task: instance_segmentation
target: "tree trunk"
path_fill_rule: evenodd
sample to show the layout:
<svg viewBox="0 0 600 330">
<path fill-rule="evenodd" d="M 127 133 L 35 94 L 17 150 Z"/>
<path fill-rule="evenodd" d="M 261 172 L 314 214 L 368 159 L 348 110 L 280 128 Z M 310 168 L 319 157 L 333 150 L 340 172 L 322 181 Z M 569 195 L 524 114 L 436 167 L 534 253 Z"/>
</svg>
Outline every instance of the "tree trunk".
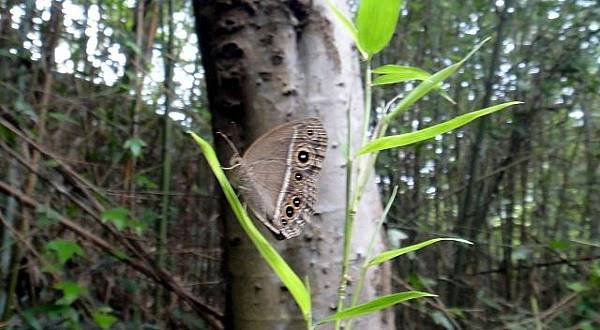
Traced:
<svg viewBox="0 0 600 330">
<path fill-rule="evenodd" d="M 327 8 L 324 0 L 283 2 L 271 0 L 256 2 L 195 0 L 194 5 L 197 27 L 205 70 L 209 101 L 213 117 L 213 129 L 229 135 L 235 143 L 246 147 L 259 136 L 277 124 L 294 119 L 316 116 L 322 120 L 329 136 L 328 152 L 320 180 L 320 192 L 315 214 L 299 238 L 273 243 L 299 275 L 310 280 L 313 303 L 313 317 L 317 320 L 334 312 L 341 267 L 342 238 L 345 210 L 345 173 L 342 146 L 347 138 L 346 112 L 350 107 L 354 131 L 361 126 L 362 96 L 358 60 L 348 35 L 336 21 Z M 225 221 L 228 256 L 229 294 L 229 327 L 239 329 L 300 329 L 305 327 L 301 314 L 291 297 L 277 277 L 260 257 L 235 220 L 230 215 Z M 381 215 L 381 202 L 374 182 L 366 192 L 355 223 L 354 249 L 351 258 L 357 264 L 361 262 L 375 220 Z M 388 291 L 390 277 L 382 271 L 374 271 L 366 280 L 363 300 Z M 355 323 L 357 329 L 383 329 L 391 327 L 389 315 L 375 315 L 361 319 Z M 221 138 L 217 138 L 217 143 L 222 162 L 226 162 L 228 157 Z M 375 249 L 381 250 L 384 242 L 380 238 Z"/>
<path fill-rule="evenodd" d="M 485 217 L 481 217 L 477 218 L 476 214 L 485 210 L 477 210 L 478 206 L 482 205 L 482 201 L 484 186 L 479 187 L 480 192 L 476 193 L 476 184 L 475 180 L 478 172 L 479 162 L 484 144 L 484 140 L 489 124 L 489 118 L 482 118 L 477 124 L 474 141 L 470 149 L 470 154 L 467 167 L 467 183 L 460 207 L 455 232 L 460 236 L 472 240 L 475 236 L 469 235 L 469 231 L 472 233 L 478 231 L 485 222 Z M 499 61 L 504 37 L 504 30 L 508 21 L 508 17 L 509 13 L 508 8 L 512 6 L 512 1 L 506 1 L 502 10 L 496 8 L 498 23 L 496 27 L 496 39 L 492 49 L 491 57 L 488 69 L 484 83 L 484 91 L 481 102 L 481 108 L 487 108 L 491 103 L 493 92 L 493 85 L 497 81 L 496 72 L 500 63 Z M 463 247 L 458 247 L 453 273 L 453 277 L 460 278 L 465 272 L 469 263 L 469 251 Z M 450 304 L 454 305 L 467 303 L 469 294 L 464 294 L 455 286 L 451 284 L 447 293 Z"/>
</svg>

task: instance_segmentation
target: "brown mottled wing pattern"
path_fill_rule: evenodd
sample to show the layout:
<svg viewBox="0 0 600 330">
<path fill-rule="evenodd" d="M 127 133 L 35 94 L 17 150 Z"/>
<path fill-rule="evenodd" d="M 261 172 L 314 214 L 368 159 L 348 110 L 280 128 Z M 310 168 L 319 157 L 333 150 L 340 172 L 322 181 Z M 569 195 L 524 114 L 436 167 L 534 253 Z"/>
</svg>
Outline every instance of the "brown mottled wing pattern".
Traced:
<svg viewBox="0 0 600 330">
<path fill-rule="evenodd" d="M 241 161 L 238 172 L 239 190 L 254 215 L 275 233 L 276 237 L 288 239 L 299 235 L 304 224 L 310 221 L 316 201 L 318 176 L 322 167 L 327 147 L 327 134 L 318 118 L 309 118 L 287 123 L 276 127 L 261 137 L 250 146 Z"/>
</svg>

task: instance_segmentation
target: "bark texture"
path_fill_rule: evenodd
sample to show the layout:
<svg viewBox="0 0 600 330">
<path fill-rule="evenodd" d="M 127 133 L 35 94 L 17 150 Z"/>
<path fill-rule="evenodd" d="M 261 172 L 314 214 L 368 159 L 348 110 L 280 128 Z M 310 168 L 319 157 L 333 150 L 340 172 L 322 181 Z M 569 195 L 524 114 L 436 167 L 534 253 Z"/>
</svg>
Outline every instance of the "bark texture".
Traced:
<svg viewBox="0 0 600 330">
<path fill-rule="evenodd" d="M 208 94 L 215 130 L 227 133 L 242 150 L 258 137 L 277 124 L 294 119 L 316 116 L 321 117 L 329 136 L 328 152 L 320 179 L 319 200 L 312 221 L 297 239 L 273 243 L 298 274 L 309 278 L 313 297 L 314 319 L 319 319 L 334 312 L 341 268 L 345 197 L 345 172 L 342 146 L 345 142 L 347 129 L 346 111 L 351 107 L 353 130 L 357 133 L 360 128 L 363 102 L 358 59 L 349 37 L 328 10 L 323 0 L 307 1 L 215 1 L 195 0 L 194 4 L 197 27 L 205 70 Z M 238 329 L 304 329 L 305 325 L 295 302 L 279 280 L 260 257 L 235 220 L 231 217 L 225 219 L 228 262 L 230 327 Z M 368 188 L 356 218 L 352 262 L 354 271 L 362 261 L 374 223 L 381 213 L 381 202 L 374 182 Z M 389 272 L 376 270 L 370 273 L 364 286 L 364 296 L 361 301 L 388 292 L 390 279 Z M 358 319 L 354 324 L 356 329 L 384 329 L 393 327 L 392 318 L 384 313 Z M 225 163 L 230 156 L 221 139 L 217 139 L 221 160 Z M 384 247 L 381 237 L 376 245 L 377 252 Z M 339 6 L 344 7 L 346 2 L 339 1 Z"/>
</svg>

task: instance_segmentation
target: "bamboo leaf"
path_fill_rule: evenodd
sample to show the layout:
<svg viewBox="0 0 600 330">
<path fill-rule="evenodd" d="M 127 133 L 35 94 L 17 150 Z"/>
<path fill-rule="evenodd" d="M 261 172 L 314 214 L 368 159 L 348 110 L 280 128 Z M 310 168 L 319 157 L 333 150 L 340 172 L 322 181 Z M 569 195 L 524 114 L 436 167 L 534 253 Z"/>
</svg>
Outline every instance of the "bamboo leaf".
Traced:
<svg viewBox="0 0 600 330">
<path fill-rule="evenodd" d="M 384 120 L 389 123 L 400 114 L 428 93 L 434 88 L 438 88 L 443 81 L 455 72 L 476 52 L 491 38 L 486 38 L 480 43 L 460 61 L 445 68 L 432 75 L 426 79 L 409 93 L 384 119 Z"/>
<path fill-rule="evenodd" d="M 361 0 L 357 15 L 358 43 L 363 50 L 367 53 L 369 58 L 383 49 L 388 44 L 392 37 L 395 30 L 400 11 L 403 0 Z"/>
<path fill-rule="evenodd" d="M 188 132 L 199 146 L 221 187 L 235 215 L 243 229 L 249 237 L 256 247 L 261 255 L 282 281 L 292 295 L 307 321 L 310 319 L 311 305 L 310 294 L 302 281 L 298 276 L 278 253 L 269 243 L 255 226 L 248 216 L 221 167 L 214 150 L 207 142 L 192 132 Z"/>
<path fill-rule="evenodd" d="M 350 34 L 353 40 L 357 46 L 363 57 L 366 59 L 367 55 L 362 49 L 358 41 L 358 31 L 356 27 L 350 19 L 330 0 L 327 1 L 328 6 L 335 16 L 336 18 L 342 25 Z"/>
<path fill-rule="evenodd" d="M 437 296 L 430 293 L 415 291 L 408 291 L 384 296 L 376 298 L 366 303 L 345 309 L 330 316 L 318 322 L 317 324 L 321 324 L 355 317 L 366 314 L 378 311 L 402 302 L 412 299 L 426 297 Z"/>
<path fill-rule="evenodd" d="M 373 73 L 380 74 L 404 74 L 418 76 L 422 77 L 424 79 L 432 75 L 430 73 L 420 68 L 416 67 L 409 66 L 391 65 L 383 65 L 372 70 Z"/>
<path fill-rule="evenodd" d="M 388 136 L 373 140 L 364 146 L 358 151 L 357 155 L 375 152 L 396 147 L 404 146 L 425 140 L 450 131 L 462 126 L 480 117 L 503 109 L 516 104 L 521 104 L 522 102 L 514 101 L 497 105 L 462 115 L 442 123 L 433 126 L 413 132 L 392 136 Z"/>
<path fill-rule="evenodd" d="M 385 74 L 374 79 L 372 85 L 375 86 L 394 84 L 408 81 L 419 80 L 423 80 L 427 79 L 427 77 L 417 76 L 402 74 Z"/>
<path fill-rule="evenodd" d="M 442 241 L 454 241 L 463 243 L 468 244 L 474 244 L 471 242 L 463 239 L 455 238 L 435 238 L 419 243 L 415 244 L 402 248 L 386 251 L 383 252 L 378 255 L 370 260 L 368 264 L 369 267 L 377 265 L 394 258 L 407 253 L 416 251 L 435 243 Z"/>
</svg>

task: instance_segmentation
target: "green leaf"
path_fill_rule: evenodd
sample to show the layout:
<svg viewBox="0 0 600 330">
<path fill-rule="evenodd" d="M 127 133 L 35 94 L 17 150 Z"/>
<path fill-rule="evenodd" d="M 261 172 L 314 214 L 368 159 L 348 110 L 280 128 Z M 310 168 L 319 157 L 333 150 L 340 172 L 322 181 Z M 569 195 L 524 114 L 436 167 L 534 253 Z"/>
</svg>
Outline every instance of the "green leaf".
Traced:
<svg viewBox="0 0 600 330">
<path fill-rule="evenodd" d="M 105 330 L 110 329 L 111 326 L 119 319 L 110 313 L 112 310 L 108 307 L 101 307 L 92 312 L 92 317 L 94 321 L 101 329 Z"/>
<path fill-rule="evenodd" d="M 78 125 L 77 121 L 76 121 L 66 114 L 61 112 L 51 112 L 50 114 L 49 112 L 49 117 L 54 119 L 60 122 L 67 123 L 74 125 Z"/>
<path fill-rule="evenodd" d="M 358 31 L 356 27 L 350 19 L 330 0 L 327 1 L 328 6 L 333 13 L 336 18 L 342 25 L 350 34 L 353 40 L 357 46 L 362 55 L 366 58 L 367 54 L 362 50 L 358 41 Z"/>
<path fill-rule="evenodd" d="M 416 251 L 421 249 L 432 244 L 442 241 L 454 241 L 463 243 L 468 244 L 474 244 L 471 242 L 463 239 L 455 238 L 435 238 L 419 243 L 415 244 L 402 248 L 386 251 L 381 253 L 369 261 L 368 266 L 374 266 L 399 256 L 407 253 Z"/>
<path fill-rule="evenodd" d="M 568 288 L 576 292 L 581 292 L 589 290 L 588 286 L 585 284 L 581 282 L 571 282 L 566 285 L 567 287 Z"/>
<path fill-rule="evenodd" d="M 235 215 L 243 229 L 256 247 L 261 255 L 278 276 L 287 288 L 295 300 L 303 314 L 304 318 L 308 322 L 311 316 L 311 306 L 310 293 L 300 278 L 262 235 L 248 216 L 245 210 L 228 180 L 220 165 L 214 150 L 207 142 L 192 132 L 188 132 L 199 146 L 221 187 Z"/>
<path fill-rule="evenodd" d="M 430 92 L 433 88 L 438 88 L 443 81 L 455 72 L 476 52 L 488 41 L 492 38 L 488 37 L 480 43 L 460 61 L 441 70 L 426 79 L 414 89 L 405 97 L 402 100 L 384 119 L 385 122 L 389 123 L 400 114 L 407 109 L 417 101 Z"/>
<path fill-rule="evenodd" d="M 115 249 L 114 251 L 113 249 L 114 254 L 114 258 L 115 257 L 120 260 L 123 261 L 127 260 L 129 258 L 125 252 L 125 251 L 119 249 Z"/>
<path fill-rule="evenodd" d="M 55 318 L 65 314 L 65 311 L 71 307 L 67 306 L 57 305 L 51 304 L 53 305 L 41 305 L 35 306 L 25 310 L 23 313 L 23 317 L 28 326 L 36 330 L 40 330 L 44 329 L 39 321 L 41 319 L 40 315 L 46 316 L 51 318 Z"/>
<path fill-rule="evenodd" d="M 20 111 L 27 115 L 29 118 L 35 120 L 33 121 L 37 121 L 37 114 L 33 107 L 27 102 L 20 98 L 18 98 L 15 102 L 15 106 L 16 110 Z"/>
<path fill-rule="evenodd" d="M 122 230 L 126 227 L 128 223 L 128 219 L 129 211 L 127 208 L 119 207 L 118 208 L 114 208 L 106 210 L 101 214 L 101 220 L 105 222 L 108 221 L 112 222 L 118 230 Z"/>
<path fill-rule="evenodd" d="M 47 225 L 54 224 L 58 223 L 61 217 L 61 215 L 56 211 L 50 207 L 45 205 L 41 205 L 37 207 L 35 211 L 37 216 L 37 221 L 42 225 Z"/>
<path fill-rule="evenodd" d="M 400 83 L 402 82 L 418 80 L 422 81 L 431 77 L 431 74 L 424 70 L 416 67 L 393 65 L 384 65 L 373 70 L 374 73 L 382 75 L 376 78 L 375 78 L 372 84 L 373 86 L 377 86 Z M 452 104 L 457 104 L 442 88 L 442 83 L 441 81 L 433 88 L 438 90 L 438 94 Z"/>
<path fill-rule="evenodd" d="M 556 250 L 560 250 L 562 251 L 567 250 L 570 246 L 571 245 L 569 241 L 565 240 L 553 240 L 548 243 L 549 247 Z"/>
<path fill-rule="evenodd" d="M 374 79 L 372 84 L 373 86 L 377 86 L 393 84 L 409 81 L 418 80 L 423 80 L 427 79 L 427 78 L 411 76 L 412 75 L 398 74 L 385 74 Z"/>
<path fill-rule="evenodd" d="M 62 291 L 63 297 L 56 301 L 56 305 L 70 305 L 82 295 L 86 292 L 86 288 L 80 286 L 77 282 L 65 281 L 55 284 L 54 288 Z"/>
<path fill-rule="evenodd" d="M 421 79 L 422 80 L 427 78 L 432 75 L 423 69 L 416 67 L 409 66 L 391 65 L 383 65 L 372 70 L 373 73 L 378 74 L 400 74 L 409 76 L 413 76 L 417 79 Z"/>
<path fill-rule="evenodd" d="M 464 125 L 478 118 L 503 109 L 510 106 L 523 103 L 524 102 L 512 101 L 465 114 L 439 124 L 423 129 L 414 132 L 391 136 L 388 136 L 373 140 L 364 146 L 358 151 L 357 155 L 360 155 L 392 148 L 404 146 L 429 139 L 441 134 L 448 132 Z"/>
<path fill-rule="evenodd" d="M 346 319 L 378 311 L 402 302 L 416 298 L 427 297 L 433 297 L 437 295 L 429 293 L 416 291 L 408 291 L 384 296 L 376 298 L 366 303 L 345 309 L 330 316 L 318 322 L 317 324 L 321 324 L 334 321 Z"/>
<path fill-rule="evenodd" d="M 147 144 L 141 139 L 136 137 L 128 139 L 124 144 L 122 148 L 129 149 L 133 157 L 139 157 L 142 153 L 142 148 L 147 146 Z"/>
<path fill-rule="evenodd" d="M 152 189 L 156 189 L 159 187 L 158 186 L 152 179 L 145 175 L 141 174 L 137 174 L 135 177 L 136 186 L 140 188 Z"/>
<path fill-rule="evenodd" d="M 23 314 L 23 318 L 26 324 L 31 328 L 35 330 L 43 330 L 43 328 L 41 324 L 37 318 L 32 314 L 30 310 L 26 310 Z"/>
<path fill-rule="evenodd" d="M 430 316 L 434 322 L 435 324 L 439 325 L 445 329 L 450 330 L 454 330 L 455 328 L 445 314 L 439 311 L 434 311 L 434 312 L 430 314 Z"/>
<path fill-rule="evenodd" d="M 78 243 L 72 241 L 56 239 L 51 241 L 47 243 L 46 248 L 55 252 L 60 264 L 64 264 L 69 260 L 75 255 L 84 256 L 84 252 Z"/>
<path fill-rule="evenodd" d="M 362 49 L 366 52 L 369 58 L 383 49 L 388 44 L 392 37 L 395 30 L 403 0 L 361 0 L 357 15 L 358 43 Z"/>
</svg>

